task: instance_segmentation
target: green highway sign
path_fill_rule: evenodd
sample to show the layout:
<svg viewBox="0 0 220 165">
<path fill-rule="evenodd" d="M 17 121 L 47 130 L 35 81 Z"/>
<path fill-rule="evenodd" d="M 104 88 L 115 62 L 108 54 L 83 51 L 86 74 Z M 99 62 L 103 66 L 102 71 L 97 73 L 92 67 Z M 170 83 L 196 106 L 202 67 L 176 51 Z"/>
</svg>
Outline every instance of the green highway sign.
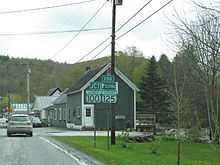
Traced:
<svg viewBox="0 0 220 165">
<path fill-rule="evenodd" d="M 115 95 L 102 95 L 102 103 L 116 103 L 117 99 L 117 96 Z"/>
<path fill-rule="evenodd" d="M 95 95 L 100 94 L 102 93 L 102 91 L 96 90 L 86 90 L 86 94 L 92 95 L 97 94 Z"/>
<path fill-rule="evenodd" d="M 89 89 L 94 90 L 101 90 L 102 86 L 102 82 L 91 82 L 89 88 Z"/>
<path fill-rule="evenodd" d="M 117 89 L 117 83 L 115 82 L 112 82 L 108 83 L 103 83 L 102 86 L 102 91 L 105 90 L 112 90 L 116 91 Z"/>
<path fill-rule="evenodd" d="M 117 101 L 117 95 L 115 94 L 113 95 L 112 93 L 111 95 L 107 94 L 86 94 L 85 99 L 87 103 L 116 103 Z"/>
<path fill-rule="evenodd" d="M 115 77 L 112 75 L 103 75 L 102 78 L 102 82 L 91 82 L 88 90 L 85 91 L 85 101 L 88 103 L 115 103 L 117 102 L 118 86 L 118 82 L 113 82 L 115 81 Z"/>
<path fill-rule="evenodd" d="M 114 75 L 102 75 L 102 82 L 114 82 L 115 80 L 115 79 Z"/>
<path fill-rule="evenodd" d="M 101 96 L 103 95 L 99 94 L 97 95 L 95 94 L 86 94 L 86 95 L 85 99 L 87 103 L 101 103 L 102 99 Z"/>
<path fill-rule="evenodd" d="M 117 91 L 102 91 L 102 94 L 109 95 L 116 95 L 117 93 Z"/>
<path fill-rule="evenodd" d="M 89 88 L 89 90 L 96 90 L 100 91 L 98 90 L 102 91 L 105 90 L 118 91 L 118 83 L 116 82 L 91 82 Z"/>
</svg>

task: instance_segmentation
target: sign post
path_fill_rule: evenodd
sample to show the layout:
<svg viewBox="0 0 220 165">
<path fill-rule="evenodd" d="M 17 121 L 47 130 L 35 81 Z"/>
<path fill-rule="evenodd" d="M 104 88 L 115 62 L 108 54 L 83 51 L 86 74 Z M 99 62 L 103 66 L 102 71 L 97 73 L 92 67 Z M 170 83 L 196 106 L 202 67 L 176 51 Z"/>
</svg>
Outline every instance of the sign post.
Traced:
<svg viewBox="0 0 220 165">
<path fill-rule="evenodd" d="M 88 103 L 103 103 L 108 104 L 107 117 L 108 142 L 108 151 L 109 149 L 109 104 L 113 105 L 114 104 L 117 102 L 118 86 L 118 82 L 115 82 L 115 78 L 114 75 L 103 75 L 102 78 L 102 82 L 91 82 L 88 90 L 85 91 L 85 101 Z M 94 148 L 96 148 L 96 131 L 95 112 L 94 115 Z"/>
</svg>

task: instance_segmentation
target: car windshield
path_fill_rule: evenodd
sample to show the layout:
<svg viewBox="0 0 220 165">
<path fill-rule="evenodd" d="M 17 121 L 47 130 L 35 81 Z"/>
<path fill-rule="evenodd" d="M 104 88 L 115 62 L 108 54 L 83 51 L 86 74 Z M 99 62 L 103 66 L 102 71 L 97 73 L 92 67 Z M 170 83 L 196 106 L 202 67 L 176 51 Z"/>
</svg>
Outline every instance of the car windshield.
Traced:
<svg viewBox="0 0 220 165">
<path fill-rule="evenodd" d="M 25 121 L 29 121 L 29 117 L 27 116 L 13 116 L 11 120 L 12 121 L 22 121 L 20 122 Z"/>
<path fill-rule="evenodd" d="M 38 117 L 34 117 L 33 119 L 32 117 L 32 121 L 36 122 L 40 122 L 40 119 Z"/>
<path fill-rule="evenodd" d="M 4 118 L 0 118 L 0 121 L 6 121 L 6 119 Z"/>
</svg>

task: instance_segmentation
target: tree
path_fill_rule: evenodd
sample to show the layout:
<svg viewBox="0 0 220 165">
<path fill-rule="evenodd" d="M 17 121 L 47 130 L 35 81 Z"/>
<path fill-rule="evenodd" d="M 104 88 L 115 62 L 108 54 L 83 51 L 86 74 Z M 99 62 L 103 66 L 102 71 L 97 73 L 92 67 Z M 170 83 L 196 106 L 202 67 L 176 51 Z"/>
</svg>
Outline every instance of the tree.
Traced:
<svg viewBox="0 0 220 165">
<path fill-rule="evenodd" d="M 116 67 L 126 75 L 129 79 L 133 81 L 133 74 L 132 74 L 135 68 L 142 64 L 143 61 L 145 61 L 145 59 L 142 52 L 137 49 L 136 47 L 132 46 L 133 47 L 128 47 L 125 51 L 121 52 L 122 51 L 117 52 L 116 61 Z"/>
<path fill-rule="evenodd" d="M 171 88 L 170 86 L 170 92 L 172 97 L 171 102 L 172 102 L 171 106 L 173 119 L 173 123 L 172 123 L 177 129 L 177 165 L 181 164 L 180 163 L 180 156 L 181 150 L 180 152 L 181 140 L 181 134 L 182 122 L 186 113 L 187 105 L 186 101 L 184 97 L 184 94 L 186 79 L 184 75 L 184 79 L 183 84 L 182 82 L 180 87 L 177 81 L 177 76 L 175 64 L 173 66 L 173 78 L 174 84 Z"/>
<path fill-rule="evenodd" d="M 163 53 L 160 57 L 159 61 L 158 62 L 158 68 L 161 75 L 164 80 L 168 82 L 171 81 L 172 77 L 171 75 L 172 71 L 172 64 L 169 60 L 167 56 L 164 54 Z"/>
<path fill-rule="evenodd" d="M 197 76 L 200 83 L 204 92 L 204 95 L 206 106 L 205 108 L 206 110 L 208 125 L 210 132 L 210 139 L 213 140 L 214 138 L 217 143 L 220 143 L 220 130 L 219 126 L 220 126 L 219 93 L 219 82 L 218 84 L 219 77 L 220 57 L 219 59 L 220 47 L 220 31 L 219 29 L 220 23 L 218 18 L 220 13 L 219 11 L 209 7 L 204 7 L 204 5 L 197 5 L 197 16 L 195 20 L 191 21 L 187 21 L 183 19 L 177 14 L 176 18 L 179 22 L 179 24 L 172 22 L 174 27 L 179 35 L 179 40 L 180 46 L 184 46 L 189 45 L 193 46 L 194 52 L 189 56 L 188 56 L 193 63 L 198 76 Z"/>
<path fill-rule="evenodd" d="M 155 57 L 153 56 L 154 57 L 150 58 L 148 67 L 145 68 L 145 72 L 142 76 L 141 78 L 141 82 L 139 83 L 140 93 L 141 99 L 143 100 L 144 110 L 145 112 L 152 113 L 156 113 L 157 115 L 157 122 L 164 123 L 168 122 L 168 116 L 170 105 L 170 96 L 169 96 L 167 87 L 165 82 L 161 77 L 158 71 L 158 66 Z"/>
</svg>

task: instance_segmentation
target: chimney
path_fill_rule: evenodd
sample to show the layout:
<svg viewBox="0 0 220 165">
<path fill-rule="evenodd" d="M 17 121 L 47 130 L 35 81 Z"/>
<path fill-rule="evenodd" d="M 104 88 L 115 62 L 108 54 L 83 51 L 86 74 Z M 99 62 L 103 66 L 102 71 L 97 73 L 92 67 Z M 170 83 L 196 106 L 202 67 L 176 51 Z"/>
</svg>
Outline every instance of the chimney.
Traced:
<svg viewBox="0 0 220 165">
<path fill-rule="evenodd" d="M 91 70 L 92 69 L 88 66 L 86 66 L 86 70 L 87 72 Z"/>
</svg>

